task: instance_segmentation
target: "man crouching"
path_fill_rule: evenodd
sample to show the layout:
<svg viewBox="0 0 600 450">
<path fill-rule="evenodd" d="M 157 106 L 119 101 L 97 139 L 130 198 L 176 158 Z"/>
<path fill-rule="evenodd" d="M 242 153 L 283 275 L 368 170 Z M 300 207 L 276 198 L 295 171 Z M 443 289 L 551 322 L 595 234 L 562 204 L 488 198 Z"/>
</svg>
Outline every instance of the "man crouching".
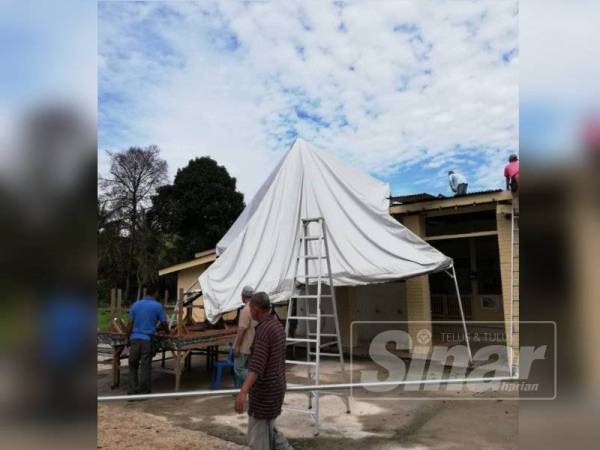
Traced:
<svg viewBox="0 0 600 450">
<path fill-rule="evenodd" d="M 254 341 L 251 349 L 251 353 L 247 376 L 235 401 L 235 409 L 237 413 L 244 413 L 246 399 L 249 393 L 249 401 L 248 414 L 249 418 L 248 431 L 248 445 L 250 450 L 288 450 L 293 448 L 282 434 L 275 427 L 275 420 L 280 415 L 286 388 L 285 362 L 286 352 L 286 340 L 285 331 L 277 318 L 270 314 L 270 301 L 268 295 L 262 291 L 253 295 L 250 301 L 250 310 L 252 318 L 257 322 Z"/>
</svg>

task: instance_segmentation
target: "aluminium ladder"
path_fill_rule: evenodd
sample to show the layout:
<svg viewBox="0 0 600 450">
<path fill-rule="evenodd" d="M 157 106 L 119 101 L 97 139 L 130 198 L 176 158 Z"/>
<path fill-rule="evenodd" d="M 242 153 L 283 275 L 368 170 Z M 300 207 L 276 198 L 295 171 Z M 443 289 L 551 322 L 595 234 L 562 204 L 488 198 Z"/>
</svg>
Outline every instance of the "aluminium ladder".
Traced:
<svg viewBox="0 0 600 450">
<path fill-rule="evenodd" d="M 307 366 L 307 384 L 320 384 L 320 365 L 322 357 L 338 358 L 342 375 L 345 379 L 345 370 L 339 328 L 335 292 L 333 284 L 327 238 L 327 230 L 324 217 L 301 219 L 301 232 L 298 252 L 295 262 L 293 285 L 294 293 L 290 296 L 285 329 L 287 344 L 293 346 L 304 346 L 307 357 L 303 360 L 294 359 L 286 360 L 286 364 Z M 319 433 L 320 420 L 319 397 L 324 393 L 341 396 L 346 406 L 347 413 L 350 413 L 349 394 L 345 392 L 308 391 L 308 409 L 285 407 L 288 409 L 307 413 L 311 415 L 315 423 L 315 436 Z M 299 293 L 295 287 L 304 284 L 303 293 Z M 328 293 L 323 293 L 323 280 L 328 287 Z M 316 293 L 310 290 L 310 284 L 316 287 Z M 315 273 L 311 275 L 311 269 L 316 269 Z M 298 273 L 302 265 L 303 271 Z M 300 333 L 294 332 L 300 329 Z"/>
</svg>

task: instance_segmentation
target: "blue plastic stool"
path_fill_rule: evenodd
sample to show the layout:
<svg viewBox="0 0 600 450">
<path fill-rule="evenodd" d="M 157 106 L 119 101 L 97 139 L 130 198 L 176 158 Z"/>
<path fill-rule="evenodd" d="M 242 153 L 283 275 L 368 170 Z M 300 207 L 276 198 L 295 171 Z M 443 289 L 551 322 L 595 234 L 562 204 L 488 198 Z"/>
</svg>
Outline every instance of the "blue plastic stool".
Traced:
<svg viewBox="0 0 600 450">
<path fill-rule="evenodd" d="M 211 389 L 220 389 L 223 372 L 223 368 L 232 368 L 232 371 L 234 366 L 233 359 L 233 348 L 230 344 L 230 346 L 227 358 L 224 360 L 218 360 L 213 363 L 213 376 L 211 384 Z"/>
</svg>

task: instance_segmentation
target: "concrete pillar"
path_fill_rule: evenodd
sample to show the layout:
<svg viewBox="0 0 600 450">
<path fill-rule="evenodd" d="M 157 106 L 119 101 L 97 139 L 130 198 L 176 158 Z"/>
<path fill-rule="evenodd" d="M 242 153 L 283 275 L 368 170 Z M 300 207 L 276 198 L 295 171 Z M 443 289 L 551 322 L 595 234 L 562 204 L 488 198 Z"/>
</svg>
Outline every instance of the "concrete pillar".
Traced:
<svg viewBox="0 0 600 450">
<path fill-rule="evenodd" d="M 518 227 L 515 233 L 514 242 L 512 236 L 512 227 L 511 218 L 512 206 L 498 204 L 496 210 L 499 256 L 502 286 L 503 308 L 505 327 L 505 331 L 508 342 L 511 331 L 511 320 L 514 320 L 513 349 L 514 360 L 513 361 L 513 366 L 518 365 L 519 331 L 519 239 Z M 513 317 L 511 318 L 511 298 L 513 301 Z"/>
<path fill-rule="evenodd" d="M 425 275 L 406 280 L 406 297 L 408 324 L 408 332 L 412 340 L 413 349 L 412 356 L 427 356 L 431 349 L 431 338 L 432 334 L 431 317 L 431 301 L 429 283 L 429 277 Z M 403 222 L 405 226 L 418 236 L 425 237 L 425 217 L 418 215 L 404 216 Z"/>
</svg>

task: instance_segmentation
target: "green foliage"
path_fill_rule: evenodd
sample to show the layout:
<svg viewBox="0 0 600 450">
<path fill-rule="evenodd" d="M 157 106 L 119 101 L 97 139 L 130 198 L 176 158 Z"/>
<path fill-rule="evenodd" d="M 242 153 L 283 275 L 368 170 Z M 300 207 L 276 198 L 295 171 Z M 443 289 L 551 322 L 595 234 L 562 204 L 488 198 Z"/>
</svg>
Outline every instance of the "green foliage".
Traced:
<svg viewBox="0 0 600 450">
<path fill-rule="evenodd" d="M 227 169 L 208 157 L 192 159 L 187 166 L 178 170 L 173 184 L 164 184 L 166 173 L 166 162 L 159 158 L 159 149 L 153 145 L 144 149 L 133 147 L 122 153 L 111 153 L 111 170 L 108 178 L 100 180 L 100 193 L 98 201 L 98 303 L 103 306 L 110 304 L 110 288 L 124 288 L 124 305 L 129 304 L 137 298 L 142 288 L 158 278 L 158 269 L 193 258 L 195 253 L 213 248 L 244 209 L 243 194 L 236 191 L 236 179 L 230 176 Z M 166 286 L 163 279 L 163 286 L 174 290 L 173 286 Z"/>
<path fill-rule="evenodd" d="M 191 160 L 186 167 L 178 170 L 173 184 L 159 188 L 158 193 L 153 199 L 151 215 L 160 225 L 161 229 L 170 234 L 178 260 L 193 258 L 195 253 L 205 250 L 213 249 L 244 208 L 243 194 L 236 191 L 236 179 L 230 176 L 225 167 L 218 165 L 216 161 L 208 157 L 202 157 Z"/>
<path fill-rule="evenodd" d="M 100 331 L 105 330 L 110 325 L 112 318 L 110 312 L 110 308 L 98 308 L 97 313 L 97 326 Z M 128 312 L 126 311 L 120 314 L 120 318 L 126 323 L 128 322 Z"/>
<path fill-rule="evenodd" d="M 122 152 L 108 152 L 111 162 L 108 176 L 99 180 L 98 219 L 98 295 L 105 296 L 105 290 L 114 287 L 122 287 L 124 291 L 124 301 L 128 302 L 139 296 L 145 283 L 158 277 L 157 272 L 162 263 L 162 239 L 149 221 L 147 214 L 151 198 L 155 193 L 157 188 L 167 181 L 167 164 L 160 156 L 160 150 L 156 145 L 144 148 L 132 147 Z"/>
</svg>

